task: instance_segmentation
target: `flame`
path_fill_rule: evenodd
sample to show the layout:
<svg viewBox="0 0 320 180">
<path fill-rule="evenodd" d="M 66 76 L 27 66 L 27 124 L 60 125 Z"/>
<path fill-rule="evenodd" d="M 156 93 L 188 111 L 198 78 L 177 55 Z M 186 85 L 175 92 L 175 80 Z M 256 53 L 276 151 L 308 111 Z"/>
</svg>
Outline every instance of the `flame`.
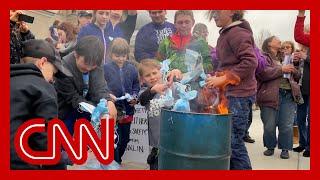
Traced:
<svg viewBox="0 0 320 180">
<path fill-rule="evenodd" d="M 226 80 L 223 85 L 219 86 L 221 87 L 217 87 L 219 90 L 219 94 L 220 102 L 217 107 L 217 113 L 220 114 L 228 114 L 229 112 L 227 105 L 228 105 L 228 101 L 225 95 L 226 86 L 230 84 L 233 85 L 238 85 L 240 82 L 240 77 L 236 75 L 230 71 L 224 71 L 217 74 L 217 77 L 225 75 L 226 76 Z"/>
<path fill-rule="evenodd" d="M 229 112 L 227 107 L 223 104 L 218 104 L 217 109 L 217 114 L 228 114 Z"/>
<path fill-rule="evenodd" d="M 236 75 L 230 71 L 224 71 L 220 72 L 216 72 L 215 76 L 219 77 L 222 76 L 226 76 L 226 81 L 220 86 L 215 88 L 215 90 L 209 89 L 210 88 L 205 87 L 201 90 L 200 91 L 198 98 L 198 102 L 201 104 L 205 106 L 202 110 L 203 114 L 204 113 L 229 114 L 228 105 L 228 101 L 225 95 L 226 87 L 226 86 L 230 84 L 233 85 L 238 85 L 240 82 L 240 77 Z M 218 97 L 219 102 L 218 104 L 213 106 L 212 104 L 215 98 L 216 100 Z"/>
</svg>

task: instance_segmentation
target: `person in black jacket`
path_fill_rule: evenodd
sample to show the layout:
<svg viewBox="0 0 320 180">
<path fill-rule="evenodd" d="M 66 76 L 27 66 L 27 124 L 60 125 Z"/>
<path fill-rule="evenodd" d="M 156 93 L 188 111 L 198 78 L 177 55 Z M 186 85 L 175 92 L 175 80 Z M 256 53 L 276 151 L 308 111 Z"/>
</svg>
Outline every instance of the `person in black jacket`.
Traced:
<svg viewBox="0 0 320 180">
<path fill-rule="evenodd" d="M 301 88 L 301 92 L 303 97 L 304 103 L 297 106 L 297 120 L 299 131 L 299 146 L 298 146 L 292 149 L 296 152 L 300 152 L 304 151 L 303 154 L 304 157 L 310 157 L 310 49 L 308 49 L 306 53 L 301 51 L 299 52 L 295 52 L 294 55 L 294 61 L 301 64 L 303 70 L 302 74 L 303 74 L 301 79 L 300 80 L 299 84 Z"/>
<path fill-rule="evenodd" d="M 54 87 L 49 83 L 54 81 L 53 80 L 54 73 L 57 76 L 69 76 L 71 75 L 67 70 L 63 68 L 61 59 L 59 59 L 53 47 L 47 42 L 43 40 L 28 40 L 23 45 L 23 51 L 22 60 L 25 64 L 11 64 L 10 67 L 10 140 L 11 144 L 10 149 L 10 163 L 11 169 L 65 169 L 66 166 L 62 163 L 54 165 L 48 166 L 29 164 L 18 157 L 13 143 L 17 130 L 22 124 L 31 119 L 38 118 L 44 118 L 47 122 L 58 116 L 58 111 L 57 96 Z M 36 135 L 32 135 L 29 139 L 29 145 L 31 149 L 39 151 L 47 149 L 47 132 L 43 132 Z"/>
<path fill-rule="evenodd" d="M 110 117 L 116 119 L 117 110 L 116 110 L 115 106 L 110 97 L 103 71 L 102 62 L 104 58 L 104 44 L 95 36 L 89 35 L 91 36 L 86 36 L 80 39 L 75 47 L 75 51 L 64 57 L 63 60 L 67 69 L 72 73 L 72 77 L 61 78 L 57 78 L 55 82 L 55 87 L 58 93 L 59 113 L 59 119 L 63 120 L 71 134 L 73 134 L 73 129 L 76 119 L 83 118 L 90 120 L 90 114 L 85 112 L 81 112 L 78 110 L 80 102 L 85 102 L 90 104 L 96 106 L 102 98 L 106 99 Z"/>
<path fill-rule="evenodd" d="M 303 74 L 299 84 L 301 87 L 301 92 L 303 96 L 304 104 L 298 105 L 297 110 L 297 120 L 299 131 L 299 146 L 292 149 L 296 152 L 301 152 L 305 150 L 303 154 L 304 157 L 310 157 L 310 49 L 308 49 L 307 53 L 302 52 L 302 51 L 294 53 L 294 61 L 302 65 L 301 69 L 303 69 Z M 310 31 L 304 26 L 304 22 L 306 17 L 305 14 L 305 10 L 298 10 L 298 14 L 295 25 L 294 33 L 295 41 L 307 47 L 310 47 Z"/>
<path fill-rule="evenodd" d="M 25 40 L 35 39 L 34 35 L 31 32 L 25 22 L 18 21 L 18 18 L 21 13 L 22 15 L 22 12 L 18 10 L 10 10 L 10 64 L 15 64 L 20 63 L 20 59 L 22 54 L 22 42 L 27 41 Z"/>
</svg>

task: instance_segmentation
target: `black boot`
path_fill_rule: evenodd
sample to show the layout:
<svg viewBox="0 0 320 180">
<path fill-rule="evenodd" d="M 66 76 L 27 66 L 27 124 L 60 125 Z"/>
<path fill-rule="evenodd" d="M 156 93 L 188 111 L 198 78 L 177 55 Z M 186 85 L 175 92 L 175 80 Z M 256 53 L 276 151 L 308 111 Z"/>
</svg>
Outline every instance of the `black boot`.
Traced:
<svg viewBox="0 0 320 180">
<path fill-rule="evenodd" d="M 299 146 L 295 148 L 293 148 L 294 153 L 295 152 L 299 152 L 299 153 L 305 150 L 305 147 Z"/>
<path fill-rule="evenodd" d="M 153 147 L 150 154 L 148 155 L 147 162 L 150 166 L 150 170 L 158 170 L 158 149 L 154 147 Z"/>
<path fill-rule="evenodd" d="M 253 143 L 256 141 L 253 139 L 248 135 L 246 135 L 243 139 L 245 142 L 249 143 Z"/>
<path fill-rule="evenodd" d="M 310 151 L 309 150 L 305 150 L 303 154 L 304 157 L 310 157 Z"/>
</svg>

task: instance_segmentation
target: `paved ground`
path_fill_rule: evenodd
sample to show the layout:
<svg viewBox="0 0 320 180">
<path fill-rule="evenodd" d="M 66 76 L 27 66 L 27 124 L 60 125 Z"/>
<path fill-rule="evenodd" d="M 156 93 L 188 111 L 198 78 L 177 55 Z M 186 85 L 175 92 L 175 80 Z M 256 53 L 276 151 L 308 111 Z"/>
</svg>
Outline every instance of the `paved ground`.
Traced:
<svg viewBox="0 0 320 180">
<path fill-rule="evenodd" d="M 262 134 L 263 130 L 262 122 L 260 119 L 260 111 L 256 110 L 253 114 L 253 122 L 250 129 L 250 136 L 256 140 L 254 144 L 246 143 L 253 169 L 256 170 L 298 170 L 296 169 L 303 170 L 310 170 L 310 158 L 306 158 L 302 156 L 302 153 L 290 152 L 290 159 L 281 159 L 280 154 L 281 150 L 276 149 L 274 155 L 269 157 L 263 155 L 263 151 L 266 149 L 263 146 Z M 148 167 L 144 164 L 128 162 L 122 166 L 122 169 L 148 169 Z M 296 144 L 293 146 L 295 147 L 298 145 Z"/>
<path fill-rule="evenodd" d="M 290 152 L 290 159 L 281 159 L 280 154 L 281 150 L 276 149 L 274 155 L 268 157 L 263 155 L 263 151 L 266 149 L 263 147 L 262 134 L 263 130 L 262 125 L 260 118 L 260 111 L 256 110 L 253 114 L 253 122 L 250 129 L 250 136 L 256 140 L 256 142 L 252 144 L 246 143 L 249 154 L 251 161 L 252 166 L 254 170 L 310 170 L 310 158 L 306 158 L 302 156 L 302 153 Z M 128 162 L 124 162 L 121 167 L 121 169 L 126 170 L 144 170 L 148 169 L 147 164 Z M 76 166 L 71 167 L 70 165 L 69 169 L 81 169 Z M 298 145 L 295 144 L 294 147 Z"/>
<path fill-rule="evenodd" d="M 251 127 L 250 128 L 250 133 L 251 137 L 255 139 L 257 141 L 253 144 L 247 143 L 246 144 L 249 154 L 253 168 L 254 169 L 260 170 L 279 169 L 277 170 L 284 169 L 295 170 L 300 169 L 309 170 L 310 168 L 310 158 L 306 158 L 302 156 L 302 153 L 298 153 L 291 151 L 290 154 L 290 158 L 288 159 L 281 159 L 280 156 L 281 150 L 277 149 L 275 149 L 275 153 L 273 156 L 269 156 L 269 157 L 263 155 L 263 151 L 266 149 L 263 146 L 263 140 L 262 136 L 263 128 L 262 122 L 260 118 L 260 111 L 256 110 L 258 111 L 254 111 L 253 116 L 253 122 Z M 294 148 L 295 147 L 299 144 L 294 144 Z"/>
</svg>

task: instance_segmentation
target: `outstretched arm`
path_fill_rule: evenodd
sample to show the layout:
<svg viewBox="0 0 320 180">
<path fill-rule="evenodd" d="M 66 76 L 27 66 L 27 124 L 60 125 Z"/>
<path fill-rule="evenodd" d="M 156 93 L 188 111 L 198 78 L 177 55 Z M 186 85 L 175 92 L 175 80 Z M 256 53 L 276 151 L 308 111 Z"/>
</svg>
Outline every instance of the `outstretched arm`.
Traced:
<svg viewBox="0 0 320 180">
<path fill-rule="evenodd" d="M 305 16 L 305 10 L 299 10 L 299 11 L 295 25 L 294 34 L 295 41 L 308 47 L 310 47 L 310 34 L 305 33 L 304 30 L 304 21 L 306 17 Z"/>
</svg>

